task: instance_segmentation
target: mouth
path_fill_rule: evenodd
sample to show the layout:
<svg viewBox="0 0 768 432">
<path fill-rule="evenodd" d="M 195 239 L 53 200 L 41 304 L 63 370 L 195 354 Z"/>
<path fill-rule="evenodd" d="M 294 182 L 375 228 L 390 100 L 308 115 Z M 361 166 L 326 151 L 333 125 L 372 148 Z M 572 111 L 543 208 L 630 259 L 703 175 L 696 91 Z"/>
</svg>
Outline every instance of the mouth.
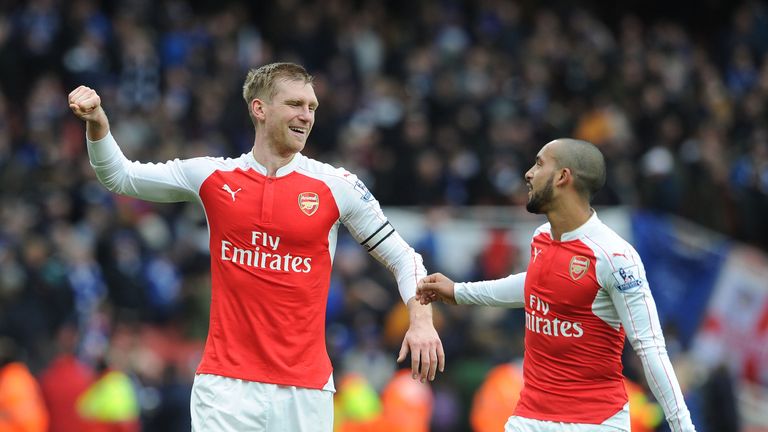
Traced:
<svg viewBox="0 0 768 432">
<path fill-rule="evenodd" d="M 289 128 L 293 133 L 298 135 L 302 137 L 306 136 L 308 132 L 308 129 L 306 128 L 294 126 L 289 126 Z"/>
</svg>

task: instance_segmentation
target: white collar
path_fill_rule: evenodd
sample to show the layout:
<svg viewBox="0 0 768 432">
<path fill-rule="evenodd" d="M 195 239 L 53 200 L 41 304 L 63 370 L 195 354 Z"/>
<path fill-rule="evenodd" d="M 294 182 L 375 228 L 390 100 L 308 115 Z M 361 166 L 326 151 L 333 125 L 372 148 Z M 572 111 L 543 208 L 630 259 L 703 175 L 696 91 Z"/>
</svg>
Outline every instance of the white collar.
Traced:
<svg viewBox="0 0 768 432">
<path fill-rule="evenodd" d="M 295 170 L 300 161 L 303 156 L 301 153 L 296 153 L 292 159 L 285 165 L 279 168 L 276 172 L 275 177 L 281 177 L 289 174 Z M 246 154 L 244 154 L 245 160 L 248 166 L 254 169 L 261 174 L 267 176 L 267 168 L 256 160 L 253 155 L 253 151 L 251 151 Z"/>
<path fill-rule="evenodd" d="M 601 223 L 600 219 L 599 219 L 595 210 L 590 208 L 592 214 L 587 221 L 577 228 L 571 231 L 563 233 L 561 236 L 560 242 L 564 242 L 574 240 L 582 237 L 594 226 Z"/>
</svg>

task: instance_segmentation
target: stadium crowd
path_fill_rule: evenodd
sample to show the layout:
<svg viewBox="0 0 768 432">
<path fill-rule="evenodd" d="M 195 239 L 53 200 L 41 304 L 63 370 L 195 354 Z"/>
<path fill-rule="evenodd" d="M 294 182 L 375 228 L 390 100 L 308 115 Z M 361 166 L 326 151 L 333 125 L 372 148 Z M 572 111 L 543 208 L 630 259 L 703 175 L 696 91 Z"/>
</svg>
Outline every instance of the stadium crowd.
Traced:
<svg viewBox="0 0 768 432">
<path fill-rule="evenodd" d="M 253 136 L 239 88 L 248 69 L 272 61 L 296 61 L 313 73 L 320 107 L 305 153 L 359 174 L 383 206 L 424 206 L 432 214 L 468 205 L 520 206 L 527 195 L 522 176 L 542 144 L 556 137 L 572 136 L 596 143 L 607 156 L 610 180 L 594 204 L 642 207 L 679 215 L 735 238 L 768 250 L 768 8 L 764 2 L 744 2 L 729 9 L 719 28 L 694 32 L 681 21 L 623 13 L 612 23 L 589 9 L 564 2 L 547 7 L 530 2 L 433 0 L 415 2 L 372 0 L 240 2 L 33 0 L 0 3 L 0 315 L 0 359 L 15 354 L 40 380 L 54 431 L 64 431 L 69 399 L 58 397 L 64 378 L 85 389 L 102 377 L 130 396 L 126 406 L 102 410 L 78 403 L 78 415 L 148 431 L 189 430 L 189 389 L 206 332 L 209 292 L 206 220 L 194 204 L 156 205 L 112 195 L 97 182 L 86 157 L 83 124 L 68 111 L 66 94 L 81 83 L 99 90 L 112 121 L 113 132 L 130 158 L 147 162 L 204 155 L 236 156 L 251 148 Z M 389 384 L 407 316 L 388 273 L 348 237 L 340 238 L 328 310 L 328 345 L 338 376 L 357 371 L 377 393 Z M 490 366 L 516 358 L 522 348 L 521 314 L 445 308 L 437 317 L 449 367 L 432 385 L 432 430 L 466 430 L 473 392 Z M 462 280 L 497 278 L 521 269 L 520 253 L 498 236 L 478 258 L 473 274 L 454 276 Z M 428 271 L 451 271 L 435 267 L 429 234 L 413 246 L 424 255 Z M 131 385 L 112 377 L 121 372 Z"/>
</svg>

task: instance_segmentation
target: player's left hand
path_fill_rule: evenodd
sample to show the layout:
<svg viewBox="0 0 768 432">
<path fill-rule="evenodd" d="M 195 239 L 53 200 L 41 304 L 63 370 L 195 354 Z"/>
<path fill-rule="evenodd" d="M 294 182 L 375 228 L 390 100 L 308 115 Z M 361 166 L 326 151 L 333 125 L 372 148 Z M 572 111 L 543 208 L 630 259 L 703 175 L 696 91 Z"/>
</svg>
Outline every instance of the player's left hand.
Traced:
<svg viewBox="0 0 768 432">
<path fill-rule="evenodd" d="M 410 351 L 411 357 L 411 369 L 413 378 L 418 379 L 422 382 L 434 380 L 437 371 L 444 372 L 445 356 L 441 340 L 433 324 L 431 311 L 426 306 L 419 304 L 416 298 L 411 298 L 408 303 L 410 315 L 410 325 L 402 343 L 397 362 L 399 363 L 405 360 Z"/>
</svg>

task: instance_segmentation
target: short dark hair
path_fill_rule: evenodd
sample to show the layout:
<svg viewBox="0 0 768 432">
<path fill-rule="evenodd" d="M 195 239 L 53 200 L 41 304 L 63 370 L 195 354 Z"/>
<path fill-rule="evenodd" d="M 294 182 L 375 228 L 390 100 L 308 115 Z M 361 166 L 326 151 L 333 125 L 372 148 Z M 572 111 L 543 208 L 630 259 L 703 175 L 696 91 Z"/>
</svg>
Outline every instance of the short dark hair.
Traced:
<svg viewBox="0 0 768 432">
<path fill-rule="evenodd" d="M 591 201 L 594 196 L 606 183 L 606 165 L 604 157 L 601 151 L 593 144 L 586 141 L 568 138 L 558 139 L 561 144 L 557 147 L 555 157 L 557 163 L 560 168 L 569 168 L 574 178 L 574 186 L 578 192 Z"/>
</svg>

